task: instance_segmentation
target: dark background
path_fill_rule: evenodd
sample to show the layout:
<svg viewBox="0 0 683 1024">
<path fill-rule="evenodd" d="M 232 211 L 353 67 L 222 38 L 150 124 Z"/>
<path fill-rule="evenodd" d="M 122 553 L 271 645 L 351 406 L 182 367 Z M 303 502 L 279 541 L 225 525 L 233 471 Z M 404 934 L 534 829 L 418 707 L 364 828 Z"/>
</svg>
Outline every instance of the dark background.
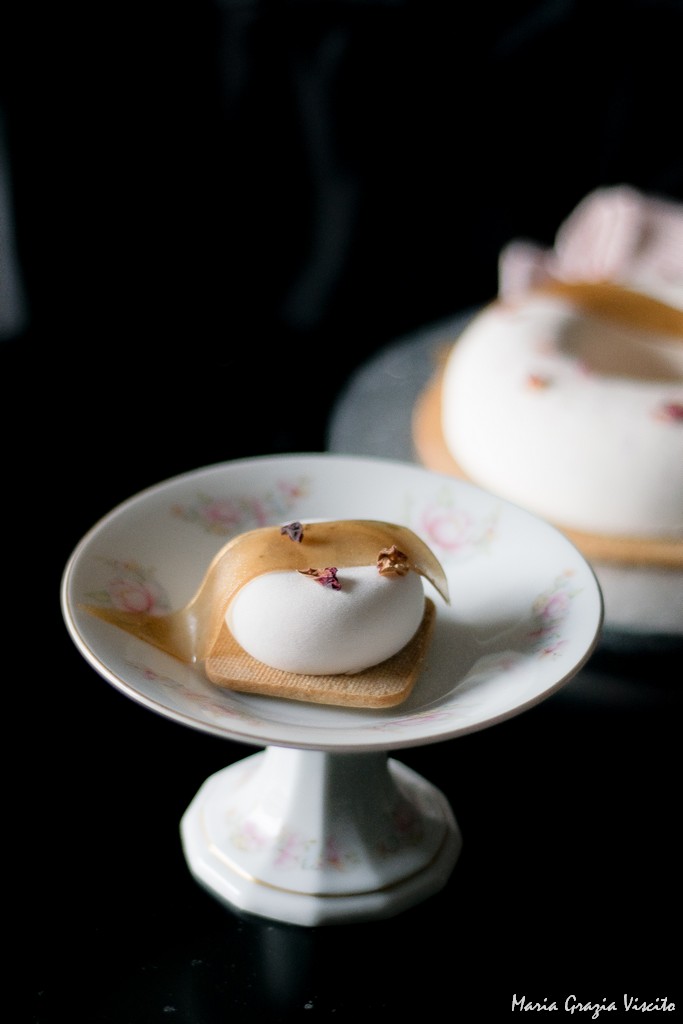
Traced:
<svg viewBox="0 0 683 1024">
<path fill-rule="evenodd" d="M 392 922 L 313 931 L 238 917 L 218 905 L 189 879 L 176 830 L 181 815 L 206 775 L 253 751 L 161 720 L 123 698 L 92 672 L 66 635 L 59 609 L 59 578 L 70 552 L 91 524 L 133 493 L 172 475 L 226 459 L 270 453 L 325 450 L 328 420 L 350 374 L 395 339 L 494 296 L 500 247 L 516 236 L 551 244 L 557 227 L 586 193 L 601 185 L 622 183 L 683 202 L 683 157 L 680 128 L 682 3 L 588 0 L 462 5 L 423 0 L 122 2 L 115 5 L 5 4 L 0 33 L 0 139 L 7 196 L 1 270 L 6 277 L 0 346 L 4 459 L 7 739 L 7 895 L 20 909 L 7 934 L 17 956 L 19 1020 L 92 1024 L 368 1019 L 405 1012 L 428 1019 L 508 1020 L 513 993 L 556 1000 L 667 996 L 683 1006 L 675 939 L 680 915 L 678 816 L 680 701 L 673 674 L 681 652 L 645 643 L 627 656 L 598 650 L 599 687 L 588 676 L 532 712 L 480 734 L 399 755 L 447 793 L 466 838 L 462 859 L 444 893 Z"/>
</svg>

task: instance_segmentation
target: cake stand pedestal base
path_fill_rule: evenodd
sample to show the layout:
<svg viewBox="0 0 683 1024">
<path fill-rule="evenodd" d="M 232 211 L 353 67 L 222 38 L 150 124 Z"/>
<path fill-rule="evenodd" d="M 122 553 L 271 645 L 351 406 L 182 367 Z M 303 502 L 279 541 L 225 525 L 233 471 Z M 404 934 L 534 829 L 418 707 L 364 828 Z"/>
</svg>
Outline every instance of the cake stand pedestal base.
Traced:
<svg viewBox="0 0 683 1024">
<path fill-rule="evenodd" d="M 338 753 L 270 746 L 207 778 L 181 819 L 181 840 L 188 865 L 196 880 L 227 906 L 263 917 L 304 926 L 312 926 L 387 918 L 422 901 L 444 887 L 458 859 L 462 844 L 460 832 L 448 802 L 440 791 L 411 769 L 382 752 Z"/>
</svg>

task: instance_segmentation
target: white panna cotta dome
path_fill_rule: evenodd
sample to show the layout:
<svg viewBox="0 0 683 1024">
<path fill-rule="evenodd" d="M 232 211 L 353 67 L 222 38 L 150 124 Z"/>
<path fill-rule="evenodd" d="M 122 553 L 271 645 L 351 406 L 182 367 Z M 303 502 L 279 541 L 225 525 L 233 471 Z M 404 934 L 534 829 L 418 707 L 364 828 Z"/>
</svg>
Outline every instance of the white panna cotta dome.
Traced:
<svg viewBox="0 0 683 1024">
<path fill-rule="evenodd" d="M 337 577 L 341 589 L 334 589 L 298 571 L 277 570 L 254 577 L 236 593 L 227 610 L 225 620 L 235 639 L 248 654 L 271 668 L 307 675 L 355 674 L 380 663 L 400 651 L 413 637 L 421 624 L 425 609 L 425 595 L 421 576 L 411 571 L 404 575 L 381 575 L 374 565 L 338 569 Z"/>
</svg>

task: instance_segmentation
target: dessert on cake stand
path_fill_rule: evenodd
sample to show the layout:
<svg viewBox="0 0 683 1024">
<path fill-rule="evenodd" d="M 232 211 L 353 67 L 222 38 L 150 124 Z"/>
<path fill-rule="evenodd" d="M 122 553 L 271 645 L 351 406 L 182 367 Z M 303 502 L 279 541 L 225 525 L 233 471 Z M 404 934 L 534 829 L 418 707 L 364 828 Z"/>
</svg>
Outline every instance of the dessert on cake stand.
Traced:
<svg viewBox="0 0 683 1024">
<path fill-rule="evenodd" d="M 311 926 L 390 917 L 440 891 L 456 865 L 463 839 L 448 800 L 434 785 L 389 754 L 395 750 L 452 739 L 518 715 L 553 694 L 581 669 L 597 644 L 602 622 L 602 596 L 593 572 L 574 546 L 554 528 L 466 483 L 400 461 L 329 454 L 263 456 L 202 468 L 147 489 L 113 510 L 80 541 L 64 569 L 61 598 L 65 624 L 77 648 L 100 676 L 145 708 L 200 731 L 259 749 L 206 779 L 179 822 L 181 840 L 189 871 L 219 900 L 234 909 L 293 924 Z M 323 519 L 379 519 L 407 526 L 427 542 L 445 568 L 451 593 L 450 607 L 436 596 L 437 620 L 425 666 L 409 698 L 396 707 L 378 710 L 335 707 L 235 692 L 210 683 L 200 665 L 187 665 L 87 612 L 86 605 L 100 602 L 133 611 L 166 611 L 184 606 L 195 593 L 211 560 L 230 537 L 260 525 Z"/>
</svg>

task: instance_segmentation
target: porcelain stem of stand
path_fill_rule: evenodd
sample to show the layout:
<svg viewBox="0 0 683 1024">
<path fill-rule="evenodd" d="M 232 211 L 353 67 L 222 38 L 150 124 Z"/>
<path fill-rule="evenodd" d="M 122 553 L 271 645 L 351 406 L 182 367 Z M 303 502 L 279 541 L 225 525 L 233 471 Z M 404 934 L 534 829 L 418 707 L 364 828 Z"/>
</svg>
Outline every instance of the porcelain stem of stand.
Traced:
<svg viewBox="0 0 683 1024">
<path fill-rule="evenodd" d="M 385 752 L 335 753 L 270 746 L 207 779 L 180 824 L 186 857 L 196 878 L 223 901 L 238 909 L 291 923 L 312 925 L 389 916 L 427 897 L 444 885 L 460 852 L 460 833 L 447 801 L 435 787 L 401 763 L 389 758 Z"/>
</svg>

